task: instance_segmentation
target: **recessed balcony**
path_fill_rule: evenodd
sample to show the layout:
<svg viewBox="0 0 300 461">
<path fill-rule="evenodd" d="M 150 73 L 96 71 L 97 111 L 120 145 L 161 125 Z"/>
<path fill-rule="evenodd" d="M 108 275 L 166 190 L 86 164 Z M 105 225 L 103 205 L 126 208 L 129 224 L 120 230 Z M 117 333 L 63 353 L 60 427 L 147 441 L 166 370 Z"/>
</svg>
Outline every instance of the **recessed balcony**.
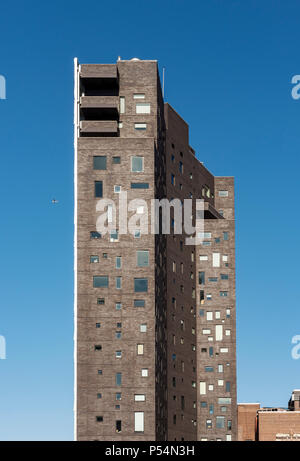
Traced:
<svg viewBox="0 0 300 461">
<path fill-rule="evenodd" d="M 103 120 L 99 121 L 89 120 L 85 120 L 80 122 L 80 136 L 85 137 L 83 136 L 95 137 L 104 136 L 102 137 L 118 136 L 118 128 L 117 121 L 111 121 Z"/>
</svg>

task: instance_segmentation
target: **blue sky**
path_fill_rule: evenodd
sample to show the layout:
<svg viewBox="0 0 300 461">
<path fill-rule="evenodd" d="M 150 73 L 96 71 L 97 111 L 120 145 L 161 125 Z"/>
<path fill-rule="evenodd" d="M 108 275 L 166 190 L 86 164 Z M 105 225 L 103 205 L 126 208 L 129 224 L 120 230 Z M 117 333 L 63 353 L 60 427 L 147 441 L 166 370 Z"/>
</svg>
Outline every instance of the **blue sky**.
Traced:
<svg viewBox="0 0 300 461">
<path fill-rule="evenodd" d="M 300 360 L 291 359 L 291 337 L 300 333 L 298 284 L 299 280 L 299 198 L 300 102 L 291 98 L 291 77 L 300 73 L 299 47 L 300 41 L 300 3 L 292 0 L 208 0 L 120 1 L 108 2 L 91 0 L 87 2 L 51 0 L 51 2 L 21 1 L 7 3 L 0 14 L 0 72 L 7 80 L 7 101 L 0 100 L 1 203 L 2 217 L 0 245 L 0 332 L 7 340 L 7 360 L 0 360 L 0 440 L 71 440 L 73 427 L 73 82 L 73 57 L 77 56 L 82 63 L 98 62 L 113 63 L 119 55 L 123 58 L 157 59 L 166 69 L 166 99 L 190 124 L 190 141 L 200 159 L 216 175 L 234 175 L 236 181 L 238 376 L 238 401 L 258 402 L 264 405 L 285 405 L 293 388 L 300 388 Z M 50 202 L 54 196 L 60 203 L 54 207 Z"/>
</svg>

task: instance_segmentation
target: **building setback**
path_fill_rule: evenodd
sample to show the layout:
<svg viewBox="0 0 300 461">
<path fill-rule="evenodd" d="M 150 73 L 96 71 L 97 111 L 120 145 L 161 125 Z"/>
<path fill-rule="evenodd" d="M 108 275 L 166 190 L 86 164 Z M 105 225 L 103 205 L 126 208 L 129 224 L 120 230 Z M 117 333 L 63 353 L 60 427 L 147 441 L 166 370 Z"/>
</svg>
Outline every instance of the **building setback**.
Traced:
<svg viewBox="0 0 300 461">
<path fill-rule="evenodd" d="M 75 126 L 75 235 L 74 242 L 75 264 L 75 301 L 74 312 L 75 334 L 75 439 L 83 440 L 237 440 L 236 413 L 235 258 L 234 182 L 232 177 L 214 177 L 197 158 L 189 143 L 188 125 L 163 98 L 156 61 L 118 60 L 116 64 L 79 64 L 75 58 L 74 122 Z M 127 192 L 127 200 L 145 200 L 128 212 L 128 217 L 135 213 L 146 214 L 145 204 L 151 210 L 151 199 L 204 199 L 204 223 L 203 242 L 199 245 L 186 245 L 186 233 L 175 234 L 174 211 L 171 206 L 170 235 L 139 232 L 139 220 L 134 233 L 123 233 L 118 224 L 108 233 L 101 233 L 96 225 L 98 217 L 107 209 L 108 221 L 113 220 L 111 208 L 95 210 L 101 198 L 114 200 L 118 216 L 128 205 L 119 204 L 120 192 Z M 191 223 L 195 222 L 196 211 L 193 206 Z"/>
</svg>

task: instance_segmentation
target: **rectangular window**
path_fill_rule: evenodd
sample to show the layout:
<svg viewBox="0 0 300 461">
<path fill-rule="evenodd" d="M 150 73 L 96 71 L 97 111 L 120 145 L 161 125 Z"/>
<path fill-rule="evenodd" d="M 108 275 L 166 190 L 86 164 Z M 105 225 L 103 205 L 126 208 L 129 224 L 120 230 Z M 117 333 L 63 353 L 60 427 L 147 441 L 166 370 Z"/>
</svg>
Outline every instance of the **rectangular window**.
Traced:
<svg viewBox="0 0 300 461">
<path fill-rule="evenodd" d="M 115 230 L 111 230 L 110 233 L 110 242 L 117 242 L 119 239 L 118 230 L 114 229 Z"/>
<path fill-rule="evenodd" d="M 134 172 L 143 172 L 144 170 L 144 157 L 140 156 L 132 156 L 131 159 L 131 171 Z"/>
<path fill-rule="evenodd" d="M 134 415 L 134 428 L 135 432 L 144 432 L 144 412 L 135 412 Z"/>
<path fill-rule="evenodd" d="M 200 255 L 200 261 L 207 261 L 208 260 L 208 256 L 204 255 Z"/>
<path fill-rule="evenodd" d="M 228 191 L 226 190 L 220 190 L 218 193 L 219 197 L 228 197 Z"/>
<path fill-rule="evenodd" d="M 206 366 L 205 368 L 205 372 L 213 372 L 214 370 L 214 368 L 210 366 Z"/>
<path fill-rule="evenodd" d="M 218 404 L 221 405 L 227 405 L 231 404 L 231 398 L 225 398 L 227 397 L 223 398 L 225 397 L 221 398 L 218 398 Z"/>
<path fill-rule="evenodd" d="M 223 326 L 221 325 L 216 325 L 215 329 L 216 333 L 216 341 L 222 341 L 223 337 Z"/>
<path fill-rule="evenodd" d="M 216 419 L 216 428 L 221 429 L 223 429 L 225 426 L 225 417 L 223 416 L 217 416 Z"/>
<path fill-rule="evenodd" d="M 213 312 L 209 311 L 206 313 L 206 317 L 208 321 L 212 321 L 213 319 Z"/>
<path fill-rule="evenodd" d="M 212 258 L 213 263 L 213 267 L 220 267 L 220 253 L 213 253 L 213 260 Z"/>
<path fill-rule="evenodd" d="M 212 429 L 212 420 L 207 419 L 206 422 L 206 429 Z"/>
<path fill-rule="evenodd" d="M 97 304 L 100 305 L 104 305 L 105 303 L 105 299 L 103 298 L 97 298 Z"/>
<path fill-rule="evenodd" d="M 96 416 L 96 421 L 99 422 L 103 422 L 103 416 Z"/>
<path fill-rule="evenodd" d="M 220 297 L 227 297 L 228 296 L 228 292 L 226 291 L 220 291 Z"/>
<path fill-rule="evenodd" d="M 230 382 L 226 381 L 226 392 L 230 392 L 231 388 Z"/>
<path fill-rule="evenodd" d="M 122 431 L 122 424 L 121 420 L 116 420 L 116 432 L 119 433 Z"/>
<path fill-rule="evenodd" d="M 223 353 L 228 353 L 228 348 L 220 348 L 220 352 Z"/>
<path fill-rule="evenodd" d="M 90 238 L 93 239 L 100 239 L 101 237 L 101 233 L 95 231 L 91 231 L 90 234 Z"/>
<path fill-rule="evenodd" d="M 230 310 L 228 307 L 226 310 L 226 318 L 230 318 L 231 314 L 230 315 Z"/>
<path fill-rule="evenodd" d="M 116 269 L 121 269 L 122 265 L 122 258 L 121 256 L 117 256 L 116 259 Z"/>
<path fill-rule="evenodd" d="M 119 156 L 116 156 L 112 157 L 112 163 L 115 164 L 120 164 L 121 162 L 121 157 Z"/>
<path fill-rule="evenodd" d="M 227 429 L 230 430 L 232 429 L 232 422 L 233 421 L 229 420 L 227 422 Z"/>
<path fill-rule="evenodd" d="M 200 395 L 205 395 L 206 393 L 206 382 L 200 382 Z"/>
<path fill-rule="evenodd" d="M 223 238 L 226 242 L 228 240 L 229 236 L 228 232 L 223 232 Z"/>
<path fill-rule="evenodd" d="M 199 271 L 199 283 L 200 285 L 204 285 L 205 283 L 205 272 L 201 271 L 200 273 Z"/>
<path fill-rule="evenodd" d="M 117 278 L 116 276 L 116 289 L 121 289 L 122 287 L 122 277 L 118 276 Z"/>
<path fill-rule="evenodd" d="M 131 189 L 149 189 L 149 183 L 131 183 Z"/>
<path fill-rule="evenodd" d="M 125 112 L 125 97 L 121 96 L 120 99 L 120 114 L 124 114 Z"/>
<path fill-rule="evenodd" d="M 148 279 L 142 278 L 135 278 L 134 281 L 134 291 L 137 292 L 147 292 L 148 290 Z"/>
<path fill-rule="evenodd" d="M 214 413 L 214 406 L 215 405 L 211 404 L 209 406 L 209 414 L 213 415 Z"/>
<path fill-rule="evenodd" d="M 144 394 L 135 394 L 134 399 L 136 401 L 145 401 L 146 399 Z"/>
<path fill-rule="evenodd" d="M 217 282 L 218 281 L 218 277 L 209 277 L 208 280 L 210 282 Z"/>
<path fill-rule="evenodd" d="M 105 170 L 108 168 L 106 167 L 107 157 L 105 156 L 94 156 L 93 159 L 93 169 L 96 170 Z"/>
<path fill-rule="evenodd" d="M 121 358 L 122 356 L 122 351 L 116 351 L 116 358 Z"/>
<path fill-rule="evenodd" d="M 141 324 L 140 327 L 140 332 L 144 333 L 147 332 L 147 325 L 145 324 Z"/>
<path fill-rule="evenodd" d="M 137 347 L 137 355 L 143 355 L 144 353 L 144 345 L 142 344 L 138 344 Z"/>
<path fill-rule="evenodd" d="M 122 384 L 122 373 L 116 373 L 116 386 L 121 386 Z"/>
<path fill-rule="evenodd" d="M 139 299 L 141 300 L 134 300 L 134 307 L 140 307 L 144 308 L 145 306 L 145 300 Z"/>
<path fill-rule="evenodd" d="M 219 373 L 223 373 L 223 366 L 224 365 L 220 364 L 218 366 L 218 371 Z"/>
<path fill-rule="evenodd" d="M 147 250 L 138 250 L 137 253 L 137 266 L 140 267 L 145 267 L 149 266 L 149 251 Z"/>
<path fill-rule="evenodd" d="M 151 110 L 150 105 L 150 103 L 137 103 L 136 106 L 136 114 L 150 114 Z"/>
<path fill-rule="evenodd" d="M 98 288 L 107 288 L 109 285 L 109 277 L 107 276 L 94 276 L 93 279 L 93 287 Z"/>
<path fill-rule="evenodd" d="M 228 262 L 228 255 L 223 255 L 222 258 L 223 262 Z"/>
<path fill-rule="evenodd" d="M 147 124 L 145 123 L 135 123 L 134 126 L 136 130 L 146 130 L 147 128 Z"/>
<path fill-rule="evenodd" d="M 90 263 L 99 263 L 99 256 L 90 256 Z"/>
<path fill-rule="evenodd" d="M 143 93 L 136 93 L 133 95 L 133 99 L 145 99 L 145 94 Z"/>
<path fill-rule="evenodd" d="M 202 333 L 203 335 L 207 335 L 211 334 L 211 330 L 209 329 L 202 329 Z"/>
<path fill-rule="evenodd" d="M 229 278 L 228 274 L 221 274 L 221 280 L 228 280 Z"/>
<path fill-rule="evenodd" d="M 103 196 L 103 185 L 102 181 L 95 181 L 95 188 L 94 186 L 95 192 L 95 197 L 98 198 L 102 198 Z"/>
</svg>

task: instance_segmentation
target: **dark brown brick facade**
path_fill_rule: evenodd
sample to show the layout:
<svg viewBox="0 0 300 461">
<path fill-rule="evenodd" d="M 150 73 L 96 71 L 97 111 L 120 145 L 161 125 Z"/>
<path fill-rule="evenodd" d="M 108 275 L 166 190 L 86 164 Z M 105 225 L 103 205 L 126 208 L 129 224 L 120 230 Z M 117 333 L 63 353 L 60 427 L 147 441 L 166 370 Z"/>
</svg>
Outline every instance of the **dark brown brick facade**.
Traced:
<svg viewBox="0 0 300 461">
<path fill-rule="evenodd" d="M 116 65 L 75 65 L 75 431 L 77 440 L 236 440 L 235 288 L 234 195 L 233 178 L 215 177 L 199 162 L 189 144 L 187 124 L 171 107 L 163 102 L 156 61 L 118 61 Z M 130 234 L 120 235 L 117 242 L 112 242 L 107 234 L 97 239 L 91 238 L 91 232 L 96 232 L 96 220 L 100 213 L 96 209 L 95 183 L 101 181 L 103 198 L 118 201 L 115 185 L 127 192 L 128 200 L 144 199 L 150 210 L 153 198 L 205 199 L 205 230 L 210 236 L 204 245 L 185 245 L 185 235 L 154 235 L 150 233 L 137 238 Z M 145 278 L 148 282 L 148 292 L 134 293 L 134 278 Z M 131 156 L 143 156 L 143 172 L 131 172 Z M 149 251 L 149 264 L 145 267 L 137 267 L 137 250 Z M 93 287 L 94 276 L 108 276 L 108 287 Z M 93 169 L 94 156 L 106 157 L 106 169 Z M 135 431 L 135 418 L 141 418 L 143 413 L 144 431 Z M 131 183 L 146 183 L 149 188 L 131 189 Z M 214 253 L 219 254 L 220 265 L 213 267 Z M 134 307 L 135 300 L 144 300 L 145 307 Z M 199 285 L 200 271 L 205 273 L 205 284 Z M 122 268 L 116 268 L 116 257 L 122 257 Z M 121 386 L 116 383 L 116 373 L 122 373 Z M 149 113 L 136 113 L 147 109 L 140 104 L 150 104 Z M 200 394 L 200 382 L 205 384 L 205 394 Z M 117 276 L 122 278 L 121 288 L 117 288 Z M 91 255 L 98 257 L 97 262 L 90 262 Z M 143 347 L 143 355 L 138 354 L 138 345 Z M 216 338 L 219 333 L 222 329 L 222 339 Z M 116 309 L 116 304 L 121 304 L 121 309 Z"/>
</svg>

